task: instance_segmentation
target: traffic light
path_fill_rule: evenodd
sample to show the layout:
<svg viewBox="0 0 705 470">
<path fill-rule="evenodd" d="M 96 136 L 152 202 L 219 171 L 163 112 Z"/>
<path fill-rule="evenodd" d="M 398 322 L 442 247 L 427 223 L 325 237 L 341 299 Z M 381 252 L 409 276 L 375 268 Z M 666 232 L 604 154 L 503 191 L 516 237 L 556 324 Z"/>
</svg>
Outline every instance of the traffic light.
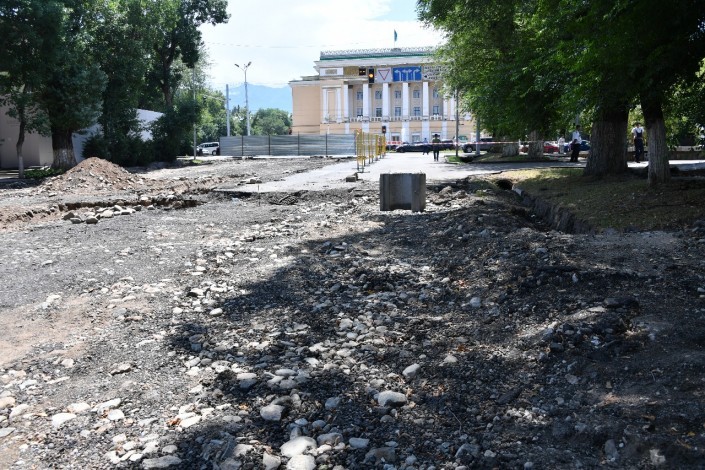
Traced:
<svg viewBox="0 0 705 470">
<path fill-rule="evenodd" d="M 367 69 L 364 67 L 359 67 L 359 76 L 363 77 L 367 75 Z"/>
<path fill-rule="evenodd" d="M 381 130 L 382 134 L 386 134 L 387 129 L 386 125 L 382 125 Z"/>
<path fill-rule="evenodd" d="M 374 83 L 375 75 L 374 68 L 368 68 L 367 74 L 368 78 L 368 82 L 369 84 L 373 84 Z"/>
</svg>

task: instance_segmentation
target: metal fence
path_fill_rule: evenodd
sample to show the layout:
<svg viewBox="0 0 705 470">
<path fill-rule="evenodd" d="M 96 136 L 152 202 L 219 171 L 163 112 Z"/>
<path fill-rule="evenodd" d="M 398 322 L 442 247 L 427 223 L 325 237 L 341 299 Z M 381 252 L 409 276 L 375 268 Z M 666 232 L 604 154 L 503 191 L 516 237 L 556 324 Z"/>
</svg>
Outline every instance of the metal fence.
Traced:
<svg viewBox="0 0 705 470">
<path fill-rule="evenodd" d="M 220 137 L 220 154 L 232 156 L 256 156 L 260 155 L 275 156 L 317 156 L 340 155 L 356 156 L 355 136 L 347 134 L 342 135 L 336 134 L 315 135 L 305 134 L 296 135 L 241 136 Z"/>
</svg>

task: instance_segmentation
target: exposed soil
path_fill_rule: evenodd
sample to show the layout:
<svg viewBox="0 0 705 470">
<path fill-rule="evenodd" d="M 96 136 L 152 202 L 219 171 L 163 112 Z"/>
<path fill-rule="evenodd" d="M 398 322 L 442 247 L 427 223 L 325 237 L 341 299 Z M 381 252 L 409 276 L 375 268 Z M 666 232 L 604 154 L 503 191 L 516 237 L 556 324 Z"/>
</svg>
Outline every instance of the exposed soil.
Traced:
<svg viewBox="0 0 705 470">
<path fill-rule="evenodd" d="M 0 186 L 0 324 L 0 468 L 338 468 L 441 469 L 460 468 L 705 468 L 705 337 L 704 224 L 696 221 L 682 231 L 617 234 L 581 235 L 553 231 L 521 204 L 517 194 L 477 179 L 429 188 L 424 213 L 380 212 L 377 193 L 351 186 L 337 190 L 231 198 L 211 190 L 223 183 L 269 181 L 331 163 L 328 159 L 240 160 L 194 167 L 128 171 L 92 158 L 63 175 L 36 185 Z"/>
</svg>

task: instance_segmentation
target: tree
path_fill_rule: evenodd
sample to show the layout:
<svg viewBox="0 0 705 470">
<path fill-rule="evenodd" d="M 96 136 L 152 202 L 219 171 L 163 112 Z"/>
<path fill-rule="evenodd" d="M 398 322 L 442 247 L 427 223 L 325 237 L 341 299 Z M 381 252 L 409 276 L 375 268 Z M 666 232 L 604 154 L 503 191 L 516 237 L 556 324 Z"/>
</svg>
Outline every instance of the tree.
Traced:
<svg viewBox="0 0 705 470">
<path fill-rule="evenodd" d="M 6 0 L 0 7 L 0 37 L 4 38 L 3 46 L 0 50 L 0 91 L 0 104 L 8 105 L 8 114 L 19 121 L 19 129 L 16 147 L 20 179 L 24 177 L 23 146 L 26 132 L 49 133 L 47 115 L 37 101 L 37 93 L 49 71 L 46 59 L 48 52 L 52 50 L 52 44 L 58 39 L 59 23 L 56 19 L 61 17 L 61 6 L 59 2 L 30 0 Z"/>
<path fill-rule="evenodd" d="M 258 109 L 252 117 L 251 127 L 254 135 L 286 135 L 291 127 L 292 124 L 291 117 L 287 112 L 279 109 L 271 108 Z"/>
<path fill-rule="evenodd" d="M 676 0 L 668 2 L 657 0 L 593 0 L 589 2 L 572 0 L 509 1 L 489 0 L 418 0 L 420 17 L 445 30 L 448 38 L 447 55 L 457 66 L 451 67 L 450 80 L 459 89 L 467 89 L 473 109 L 488 121 L 506 124 L 523 118 L 511 115 L 524 115 L 542 127 L 545 122 L 540 114 L 522 104 L 521 99 L 545 96 L 549 107 L 562 102 L 563 114 L 586 112 L 593 117 L 593 146 L 585 174 L 599 176 L 626 172 L 626 121 L 630 107 L 640 102 L 644 113 L 650 150 L 649 181 L 652 185 L 668 180 L 668 171 L 663 110 L 677 83 L 692 82 L 705 54 L 705 2 L 694 0 Z M 560 70 L 562 78 L 554 80 L 544 77 L 546 70 Z M 538 78 L 535 86 L 530 86 L 522 73 Z M 478 64 L 472 72 L 463 72 L 462 68 L 473 63 Z M 488 108 L 492 103 L 506 110 L 493 111 Z M 556 92 L 563 97 L 556 100 Z"/>
<path fill-rule="evenodd" d="M 180 70 L 172 68 L 176 61 L 180 60 L 189 68 L 193 68 L 199 58 L 199 50 L 201 43 L 201 34 L 197 27 L 209 23 L 213 25 L 227 22 L 228 16 L 226 9 L 228 0 L 164 0 L 157 2 L 149 2 L 146 13 L 151 25 L 152 61 L 148 75 L 148 79 L 151 85 L 161 91 L 163 98 L 163 110 L 170 109 L 173 104 L 174 93 L 183 77 Z"/>
<path fill-rule="evenodd" d="M 98 138 L 103 142 L 97 155 L 117 163 L 137 164 L 144 160 L 149 160 L 149 156 L 133 154 L 141 149 L 140 129 L 141 125 L 137 118 L 137 110 L 141 93 L 145 88 L 145 78 L 149 65 L 146 59 L 149 55 L 151 45 L 150 26 L 141 0 L 116 0 L 101 4 L 98 15 L 102 18 L 100 27 L 96 29 L 94 38 L 96 54 L 95 59 L 106 76 L 107 82 L 102 95 L 102 110 L 98 120 L 102 135 Z"/>
<path fill-rule="evenodd" d="M 493 129 L 494 135 L 503 135 L 512 140 L 530 135 L 530 156 L 543 153 L 543 138 L 553 128 L 558 115 L 558 103 L 562 89 L 562 75 L 555 73 L 557 67 L 550 66 L 554 43 L 550 28 L 545 28 L 543 23 L 546 19 L 536 13 L 537 7 L 530 2 L 517 0 L 509 1 L 475 0 L 466 1 L 446 0 L 419 0 L 418 5 L 421 18 L 446 31 L 448 41 L 440 51 L 440 59 L 447 72 L 444 78 L 449 89 L 462 90 L 465 107 L 473 112 L 485 128 Z"/>
<path fill-rule="evenodd" d="M 46 64 L 50 71 L 39 92 L 39 101 L 46 110 L 49 117 L 52 138 L 53 158 L 53 167 L 67 169 L 75 166 L 76 162 L 72 140 L 72 134 L 95 123 L 101 111 L 101 95 L 105 87 L 106 77 L 99 67 L 95 59 L 96 46 L 92 41 L 97 28 L 101 23 L 97 13 L 98 0 L 64 0 L 62 12 L 59 16 L 60 24 L 59 38 L 46 55 Z"/>
</svg>

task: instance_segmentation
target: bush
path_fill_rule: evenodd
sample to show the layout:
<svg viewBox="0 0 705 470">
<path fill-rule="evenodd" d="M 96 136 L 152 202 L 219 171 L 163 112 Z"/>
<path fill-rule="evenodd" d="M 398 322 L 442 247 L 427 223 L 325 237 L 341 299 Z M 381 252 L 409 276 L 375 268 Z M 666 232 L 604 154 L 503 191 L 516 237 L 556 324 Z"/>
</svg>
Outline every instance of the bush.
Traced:
<svg viewBox="0 0 705 470">
<path fill-rule="evenodd" d="M 24 177 L 28 179 L 42 179 L 46 177 L 55 176 L 62 174 L 66 171 L 61 169 L 47 168 L 43 168 L 41 169 L 29 169 L 24 171 Z"/>
</svg>

